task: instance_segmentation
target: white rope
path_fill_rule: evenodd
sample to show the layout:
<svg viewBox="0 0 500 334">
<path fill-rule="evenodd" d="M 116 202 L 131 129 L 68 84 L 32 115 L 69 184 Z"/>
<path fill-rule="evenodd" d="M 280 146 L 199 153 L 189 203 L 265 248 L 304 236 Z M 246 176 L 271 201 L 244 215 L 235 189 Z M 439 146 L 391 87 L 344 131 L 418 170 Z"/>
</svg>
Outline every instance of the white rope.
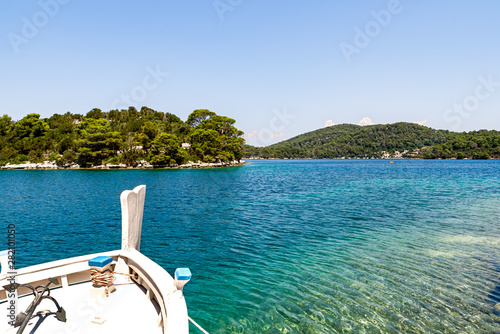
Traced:
<svg viewBox="0 0 500 334">
<path fill-rule="evenodd" d="M 190 320 L 192 324 L 193 323 L 199 330 L 205 334 L 210 334 L 205 330 L 197 323 L 191 318 L 188 315 L 189 322 Z"/>
</svg>

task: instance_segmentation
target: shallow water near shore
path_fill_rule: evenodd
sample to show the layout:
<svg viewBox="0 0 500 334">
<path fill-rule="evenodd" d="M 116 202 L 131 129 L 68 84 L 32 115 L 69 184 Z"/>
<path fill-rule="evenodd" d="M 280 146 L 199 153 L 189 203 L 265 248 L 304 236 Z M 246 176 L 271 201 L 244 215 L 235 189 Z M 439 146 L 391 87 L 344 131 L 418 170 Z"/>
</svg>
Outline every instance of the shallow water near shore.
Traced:
<svg viewBox="0 0 500 334">
<path fill-rule="evenodd" d="M 386 160 L 273 160 L 252 162 L 241 167 L 218 169 L 187 170 L 48 170 L 0 171 L 0 214 L 5 228 L 12 223 L 16 225 L 16 260 L 18 268 L 48 261 L 120 248 L 121 224 L 119 194 L 142 183 L 147 185 L 141 251 L 173 274 L 176 267 L 190 267 L 194 277 L 184 289 L 190 316 L 211 333 L 457 333 L 500 333 L 500 240 L 500 161 L 450 161 L 396 160 L 392 165 Z M 8 248 L 6 231 L 2 250 Z"/>
</svg>

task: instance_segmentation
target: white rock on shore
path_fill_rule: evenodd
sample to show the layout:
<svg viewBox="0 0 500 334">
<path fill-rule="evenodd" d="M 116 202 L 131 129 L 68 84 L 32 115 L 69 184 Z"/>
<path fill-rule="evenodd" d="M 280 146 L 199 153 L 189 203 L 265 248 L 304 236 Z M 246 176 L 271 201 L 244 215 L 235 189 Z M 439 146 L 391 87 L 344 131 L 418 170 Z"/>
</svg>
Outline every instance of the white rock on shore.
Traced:
<svg viewBox="0 0 500 334">
<path fill-rule="evenodd" d="M 138 162 L 138 166 L 136 167 L 141 168 L 153 168 L 153 165 L 148 162 L 144 160 L 142 160 Z"/>
<path fill-rule="evenodd" d="M 45 161 L 42 163 L 32 163 L 28 162 L 23 164 L 12 164 L 8 163 L 4 166 L 0 167 L 3 169 L 57 169 L 58 167 L 55 161 Z"/>
<path fill-rule="evenodd" d="M 228 162 L 208 163 L 204 163 L 200 161 L 196 162 L 197 163 L 190 161 L 186 164 L 178 166 L 180 167 L 178 168 L 203 168 L 218 167 L 222 167 L 227 166 L 244 164 L 246 162 L 242 160 L 240 161 L 235 160 L 233 161 Z"/>
<path fill-rule="evenodd" d="M 113 164 L 109 163 L 105 165 L 107 166 L 106 167 L 111 169 L 118 168 L 127 168 L 127 165 L 123 164 Z"/>
<path fill-rule="evenodd" d="M 2 169 L 55 169 L 62 168 L 79 169 L 80 165 L 74 163 L 65 165 L 62 167 L 57 166 L 55 161 L 45 161 L 42 163 L 30 163 L 28 162 L 24 164 L 12 164 L 8 163 L 4 166 L 0 167 Z M 194 162 L 190 161 L 186 164 L 178 166 L 174 166 L 174 168 L 204 168 L 223 167 L 227 166 L 240 165 L 246 163 L 243 160 L 239 161 L 235 161 L 228 162 L 208 163 L 200 162 L 202 161 Z M 115 169 L 130 168 L 124 164 L 111 164 L 109 163 L 105 165 L 96 166 L 90 167 L 96 169 Z M 148 162 L 144 160 L 138 162 L 137 168 L 154 168 L 154 166 Z"/>
</svg>

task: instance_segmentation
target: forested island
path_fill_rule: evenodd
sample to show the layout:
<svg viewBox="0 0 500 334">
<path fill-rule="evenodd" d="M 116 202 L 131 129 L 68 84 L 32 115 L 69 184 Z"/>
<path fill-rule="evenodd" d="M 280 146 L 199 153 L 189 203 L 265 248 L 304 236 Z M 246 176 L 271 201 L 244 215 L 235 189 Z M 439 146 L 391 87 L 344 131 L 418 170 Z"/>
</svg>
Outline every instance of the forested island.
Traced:
<svg viewBox="0 0 500 334">
<path fill-rule="evenodd" d="M 66 113 L 62 115 L 56 114 L 48 118 L 42 118 L 37 114 L 29 114 L 17 122 L 7 115 L 0 117 L 0 166 L 51 161 L 57 167 L 95 168 L 99 166 L 142 167 L 170 167 L 198 165 L 224 165 L 237 164 L 241 158 L 288 159 L 299 158 L 412 158 L 435 159 L 500 159 L 500 130 L 483 130 L 459 133 L 446 130 L 438 130 L 417 124 L 404 122 L 365 126 L 341 124 L 312 131 L 266 147 L 255 147 L 244 144 L 243 133 L 234 126 L 236 120 L 205 109 L 198 109 L 192 112 L 184 122 L 174 114 L 161 112 L 145 107 L 140 110 L 131 107 L 126 110 L 112 110 L 106 113 L 95 107 L 85 115 Z"/>
<path fill-rule="evenodd" d="M 66 113 L 62 115 L 56 114 L 48 118 L 41 118 L 39 114 L 29 114 L 17 122 L 7 115 L 0 117 L 0 166 L 29 162 L 34 163 L 53 160 L 58 167 L 78 167 L 87 168 L 106 165 L 135 167 L 139 166 L 174 167 L 189 163 L 193 164 L 200 163 L 226 165 L 236 163 L 241 159 L 244 144 L 243 133 L 234 126 L 235 120 L 205 109 L 194 110 L 185 122 L 174 114 L 161 112 L 145 107 L 138 111 L 133 106 L 125 110 L 112 110 L 106 113 L 95 107 L 85 115 Z"/>
<path fill-rule="evenodd" d="M 438 130 L 412 123 L 400 122 L 399 123 L 364 126 L 349 124 L 341 124 L 312 131 L 266 147 L 255 147 L 246 145 L 243 156 L 245 158 L 276 158 L 280 159 L 307 158 L 325 159 L 330 158 L 412 158 L 435 159 L 500 159 L 500 132 L 493 130 L 484 130 L 468 132 L 454 132 L 446 130 Z"/>
</svg>

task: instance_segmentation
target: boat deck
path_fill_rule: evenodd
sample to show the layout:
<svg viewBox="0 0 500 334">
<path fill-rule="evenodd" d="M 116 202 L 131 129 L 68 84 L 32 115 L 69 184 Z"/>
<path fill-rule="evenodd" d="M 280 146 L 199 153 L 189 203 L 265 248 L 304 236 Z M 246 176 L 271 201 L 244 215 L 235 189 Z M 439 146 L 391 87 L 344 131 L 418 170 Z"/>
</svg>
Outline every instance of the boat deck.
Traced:
<svg viewBox="0 0 500 334">
<path fill-rule="evenodd" d="M 163 333 L 162 327 L 157 327 L 158 312 L 152 302 L 138 285 L 132 282 L 115 283 L 116 291 L 111 293 L 109 297 L 101 297 L 91 296 L 90 292 L 92 283 L 87 282 L 51 290 L 51 294 L 66 311 L 67 323 L 59 322 L 53 314 L 47 316 L 39 326 L 33 331 L 39 321 L 40 317 L 35 315 L 23 333 L 49 334 L 68 333 L 92 333 L 96 334 L 105 333 Z M 19 298 L 17 312 L 26 310 L 33 299 L 33 295 L 29 295 Z M 37 308 L 34 315 L 39 311 L 48 310 L 54 313 L 57 309 L 53 302 L 45 299 Z M 5 320 L 0 322 L 0 333 L 16 333 L 19 328 L 10 327 Z M 0 309 L 6 309 L 7 303 L 0 304 Z M 100 321 L 96 317 L 100 318 L 101 324 L 94 323 L 93 321 Z"/>
</svg>

